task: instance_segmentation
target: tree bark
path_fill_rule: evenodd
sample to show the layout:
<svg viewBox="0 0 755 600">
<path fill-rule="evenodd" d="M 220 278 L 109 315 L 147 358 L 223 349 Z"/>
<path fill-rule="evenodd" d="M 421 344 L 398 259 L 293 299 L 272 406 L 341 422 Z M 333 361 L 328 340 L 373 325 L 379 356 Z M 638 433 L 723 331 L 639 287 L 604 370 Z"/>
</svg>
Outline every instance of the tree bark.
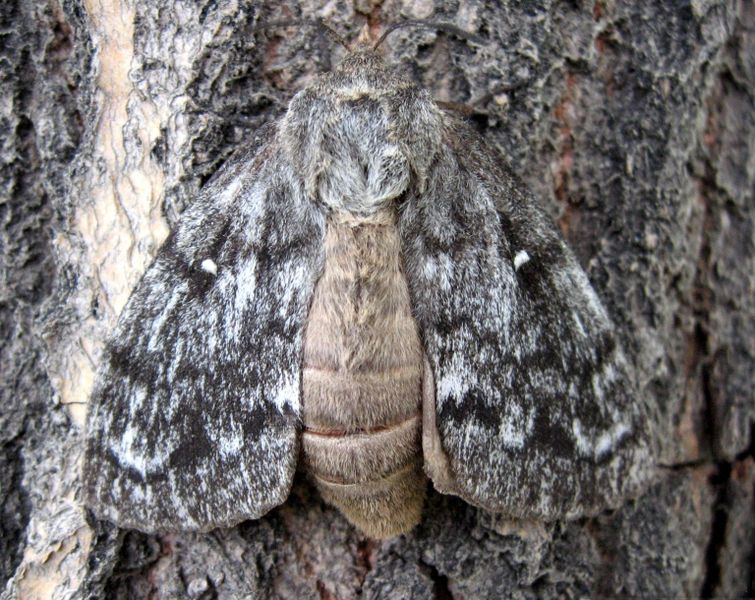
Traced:
<svg viewBox="0 0 755 600">
<path fill-rule="evenodd" d="M 265 598 L 736 597 L 754 594 L 752 569 L 755 396 L 755 240 L 753 227 L 755 180 L 755 5 L 746 1 L 705 0 L 649 3 L 626 0 L 512 2 L 393 0 L 243 2 L 239 0 L 40 0 L 6 0 L 2 7 L 0 162 L 3 268 L 0 301 L 2 400 L 0 404 L 0 570 L 7 598 Z M 363 538 L 304 481 L 297 481 L 288 501 L 262 519 L 207 534 L 149 536 L 93 520 L 80 503 L 80 465 L 86 404 L 104 339 L 150 258 L 202 184 L 262 124 L 281 115 L 288 101 L 313 75 L 330 69 L 346 51 L 314 27 L 261 29 L 262 22 L 320 17 L 347 40 L 410 17 L 451 23 L 484 39 L 476 44 L 430 28 L 398 29 L 383 45 L 388 60 L 401 64 L 439 100 L 467 105 L 480 132 L 499 148 L 556 219 L 615 321 L 636 369 L 641 400 L 648 405 L 659 450 L 657 475 L 645 494 L 591 520 L 518 526 L 431 491 L 421 525 L 405 536 L 382 542 Z"/>
</svg>

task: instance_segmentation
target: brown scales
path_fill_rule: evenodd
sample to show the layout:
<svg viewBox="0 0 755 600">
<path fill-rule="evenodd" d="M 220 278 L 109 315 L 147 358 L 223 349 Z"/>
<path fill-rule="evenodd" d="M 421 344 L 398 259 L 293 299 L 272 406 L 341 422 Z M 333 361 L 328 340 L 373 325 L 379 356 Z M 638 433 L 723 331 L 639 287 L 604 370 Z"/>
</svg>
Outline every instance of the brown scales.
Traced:
<svg viewBox="0 0 755 600">
<path fill-rule="evenodd" d="M 410 530 L 420 519 L 427 481 L 422 469 L 421 423 L 423 351 L 410 307 L 409 295 L 400 259 L 400 242 L 393 209 L 386 209 L 365 219 L 335 215 L 327 223 L 324 269 L 316 287 L 304 334 L 303 419 L 305 428 L 302 438 L 302 462 L 325 500 L 338 508 L 353 523 L 370 537 L 386 538 Z"/>
</svg>

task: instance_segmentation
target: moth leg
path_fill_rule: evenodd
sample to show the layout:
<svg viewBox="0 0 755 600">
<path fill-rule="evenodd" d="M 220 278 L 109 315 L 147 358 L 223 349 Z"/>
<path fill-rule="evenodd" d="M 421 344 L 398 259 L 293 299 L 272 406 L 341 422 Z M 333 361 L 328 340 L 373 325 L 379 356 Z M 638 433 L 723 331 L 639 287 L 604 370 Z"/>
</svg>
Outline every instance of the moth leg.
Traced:
<svg viewBox="0 0 755 600">
<path fill-rule="evenodd" d="M 442 446 L 439 431 L 437 425 L 437 416 L 435 398 L 435 387 L 433 374 L 428 359 L 424 356 L 422 384 L 422 447 L 424 458 L 424 470 L 431 479 L 436 490 L 442 494 L 460 495 L 458 491 L 448 458 Z"/>
</svg>

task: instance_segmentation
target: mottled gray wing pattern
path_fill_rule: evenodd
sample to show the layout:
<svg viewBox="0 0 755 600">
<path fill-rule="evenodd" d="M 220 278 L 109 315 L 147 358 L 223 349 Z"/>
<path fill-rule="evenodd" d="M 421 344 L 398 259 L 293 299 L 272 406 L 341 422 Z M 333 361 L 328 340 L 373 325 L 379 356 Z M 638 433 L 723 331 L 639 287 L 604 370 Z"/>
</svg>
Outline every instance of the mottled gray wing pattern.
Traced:
<svg viewBox="0 0 755 600">
<path fill-rule="evenodd" d="M 617 503 L 643 481 L 650 457 L 643 406 L 633 393 L 624 359 L 612 333 L 612 325 L 580 266 L 548 217 L 502 167 L 500 156 L 465 124 L 445 115 L 444 143 L 434 162 L 426 190 L 409 192 L 401 209 L 400 228 L 409 289 L 434 381 L 435 414 L 425 419 L 424 443 L 428 471 L 440 491 L 457 494 L 473 504 L 514 517 L 550 519 L 588 514 Z M 445 468 L 427 450 L 439 444 Z"/>
<path fill-rule="evenodd" d="M 273 132 L 269 131 L 257 140 L 254 148 L 230 161 L 189 207 L 132 294 L 106 347 L 89 409 L 84 477 L 87 503 L 100 516 L 123 526 L 149 532 L 167 530 L 206 530 L 258 517 L 286 500 L 297 461 L 302 330 L 313 288 L 321 267 L 324 218 L 307 198 Z"/>
</svg>

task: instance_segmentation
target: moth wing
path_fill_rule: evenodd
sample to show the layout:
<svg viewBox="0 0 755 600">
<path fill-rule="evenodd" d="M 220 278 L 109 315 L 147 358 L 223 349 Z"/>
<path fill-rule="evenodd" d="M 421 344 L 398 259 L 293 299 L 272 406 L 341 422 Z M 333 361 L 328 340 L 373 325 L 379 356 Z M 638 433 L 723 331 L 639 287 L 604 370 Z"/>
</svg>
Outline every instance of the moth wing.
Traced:
<svg viewBox="0 0 755 600">
<path fill-rule="evenodd" d="M 260 516 L 287 499 L 298 455 L 297 423 L 300 410 L 299 402 L 302 329 L 313 289 L 322 261 L 323 219 L 306 196 L 273 132 L 269 131 L 256 141 L 256 147 L 227 164 L 189 207 L 132 294 L 105 349 L 89 409 L 84 474 L 86 502 L 100 516 L 125 527 L 146 531 L 207 530 Z"/>
<path fill-rule="evenodd" d="M 445 115 L 443 141 L 423 191 L 410 192 L 403 206 L 399 224 L 410 295 L 428 359 L 424 388 L 423 443 L 426 469 L 440 491 L 461 496 L 470 503 L 518 518 L 557 519 L 589 514 L 617 503 L 644 481 L 650 456 L 644 409 L 632 390 L 625 361 L 612 333 L 612 325 L 582 269 L 548 217 L 502 167 L 499 155 L 465 124 Z"/>
</svg>

